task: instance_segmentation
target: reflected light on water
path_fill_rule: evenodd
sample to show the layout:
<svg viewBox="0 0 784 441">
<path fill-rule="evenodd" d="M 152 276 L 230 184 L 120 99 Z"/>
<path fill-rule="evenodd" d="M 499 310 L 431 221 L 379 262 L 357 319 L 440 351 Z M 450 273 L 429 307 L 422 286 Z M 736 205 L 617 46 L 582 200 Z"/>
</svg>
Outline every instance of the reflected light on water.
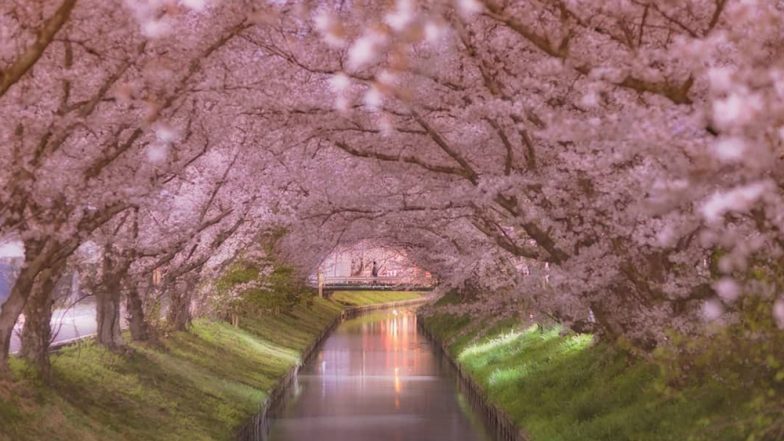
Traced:
<svg viewBox="0 0 784 441">
<path fill-rule="evenodd" d="M 469 415 L 474 411 L 458 404 L 454 377 L 445 364 L 441 363 L 430 344 L 418 331 L 415 314 L 407 309 L 395 310 L 359 317 L 342 323 L 327 340 L 315 359 L 301 368 L 299 379 L 299 394 L 290 400 L 280 416 L 272 421 L 270 437 L 271 441 L 373 441 L 377 440 L 458 441 L 486 441 L 490 439 L 478 419 Z"/>
</svg>

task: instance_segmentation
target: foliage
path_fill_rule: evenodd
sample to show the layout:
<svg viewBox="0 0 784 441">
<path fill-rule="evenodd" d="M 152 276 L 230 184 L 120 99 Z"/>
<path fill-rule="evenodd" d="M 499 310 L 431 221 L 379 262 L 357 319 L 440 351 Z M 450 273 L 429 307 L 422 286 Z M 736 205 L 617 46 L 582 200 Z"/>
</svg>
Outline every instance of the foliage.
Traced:
<svg viewBox="0 0 784 441">
<path fill-rule="evenodd" d="M 262 278 L 263 287 L 252 288 L 242 291 L 240 299 L 241 308 L 261 313 L 266 312 L 289 312 L 305 296 L 313 297 L 313 290 L 308 288 L 296 274 L 294 269 L 289 266 L 276 266 L 271 272 Z"/>
<path fill-rule="evenodd" d="M 781 439 L 784 434 L 784 424 L 780 418 L 784 409 L 784 333 L 777 326 L 770 313 L 772 299 L 759 296 L 745 296 L 736 307 L 738 316 L 732 323 L 717 326 L 706 335 L 700 336 L 673 335 L 670 344 L 662 346 L 655 355 L 655 359 L 662 368 L 663 375 L 662 379 L 668 392 L 681 394 L 680 390 L 697 387 L 701 384 L 716 383 L 745 398 L 743 404 L 735 403 L 741 410 L 738 415 L 719 414 L 706 417 L 709 433 L 719 433 L 730 430 L 749 434 L 747 439 L 773 441 Z"/>
<path fill-rule="evenodd" d="M 212 309 L 220 315 L 229 318 L 235 322 L 240 315 L 255 315 L 287 313 L 305 299 L 311 304 L 314 291 L 306 285 L 300 273 L 292 266 L 284 262 L 278 257 L 274 246 L 278 235 L 264 238 L 253 246 L 248 248 L 244 255 L 227 267 L 214 283 L 215 293 L 211 298 Z"/>
<path fill-rule="evenodd" d="M 240 262 L 234 262 L 217 280 L 214 287 L 220 292 L 225 292 L 237 285 L 248 283 L 257 279 L 260 275 L 260 270 L 252 265 L 248 262 L 238 261 Z"/>
</svg>

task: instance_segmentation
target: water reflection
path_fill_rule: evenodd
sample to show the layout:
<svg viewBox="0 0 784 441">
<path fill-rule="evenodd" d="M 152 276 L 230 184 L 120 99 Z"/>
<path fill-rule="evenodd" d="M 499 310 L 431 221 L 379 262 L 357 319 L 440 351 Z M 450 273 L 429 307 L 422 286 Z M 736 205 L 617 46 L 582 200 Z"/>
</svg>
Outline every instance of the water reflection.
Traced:
<svg viewBox="0 0 784 441">
<path fill-rule="evenodd" d="M 278 418 L 272 422 L 271 441 L 339 440 L 344 441 L 427 441 L 431 440 L 488 441 L 489 437 L 470 408 L 461 404 L 452 373 L 441 361 L 428 342 L 417 330 L 416 316 L 410 309 L 364 315 L 343 323 L 326 342 L 316 357 L 301 370 L 297 385 L 291 389 L 294 395 Z"/>
</svg>

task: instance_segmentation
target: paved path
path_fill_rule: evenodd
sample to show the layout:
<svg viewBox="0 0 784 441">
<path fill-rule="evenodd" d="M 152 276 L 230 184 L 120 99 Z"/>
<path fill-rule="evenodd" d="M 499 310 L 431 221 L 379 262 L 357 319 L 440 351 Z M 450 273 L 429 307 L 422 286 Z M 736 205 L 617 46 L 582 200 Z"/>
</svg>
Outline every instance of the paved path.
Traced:
<svg viewBox="0 0 784 441">
<path fill-rule="evenodd" d="M 59 309 L 54 312 L 51 324 L 53 333 L 55 337 L 53 342 L 54 344 L 66 342 L 70 340 L 81 338 L 95 334 L 97 327 L 95 311 L 95 305 L 91 303 L 80 304 L 68 309 Z M 19 332 L 21 331 L 21 322 L 17 327 L 11 341 L 11 352 L 14 353 L 20 349 Z"/>
</svg>

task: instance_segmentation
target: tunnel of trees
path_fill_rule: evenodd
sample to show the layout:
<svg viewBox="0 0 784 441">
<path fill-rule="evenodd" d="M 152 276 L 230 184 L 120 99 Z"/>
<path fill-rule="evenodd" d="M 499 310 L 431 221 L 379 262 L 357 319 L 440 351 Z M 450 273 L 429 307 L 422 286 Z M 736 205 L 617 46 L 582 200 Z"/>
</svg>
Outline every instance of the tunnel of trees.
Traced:
<svg viewBox="0 0 784 441">
<path fill-rule="evenodd" d="M 64 0 L 40 2 L 9 0 L 0 3 L 0 238 L 22 242 L 25 256 L 0 312 L 0 370 L 7 372 L 11 334 L 21 314 L 25 317 L 22 354 L 47 373 L 55 284 L 62 274 L 78 269 L 97 304 L 98 343 L 120 352 L 126 343 L 120 329 L 121 310 L 126 311 L 131 339 L 144 342 L 166 329 L 186 330 L 195 314 L 229 316 L 250 290 L 214 289 L 221 273 L 245 262 L 284 266 L 304 280 L 336 246 L 370 239 L 401 251 L 440 279 L 439 292 L 459 293 L 467 302 L 454 307 L 473 314 L 519 312 L 622 343 L 641 358 L 670 341 L 673 334 L 698 336 L 751 319 L 760 324 L 739 340 L 779 338 L 784 322 L 782 255 L 784 248 L 784 12 L 781 1 L 683 0 L 564 0 L 302 1 L 143 0 L 133 1 Z M 155 316 L 166 303 L 166 317 Z"/>
</svg>

